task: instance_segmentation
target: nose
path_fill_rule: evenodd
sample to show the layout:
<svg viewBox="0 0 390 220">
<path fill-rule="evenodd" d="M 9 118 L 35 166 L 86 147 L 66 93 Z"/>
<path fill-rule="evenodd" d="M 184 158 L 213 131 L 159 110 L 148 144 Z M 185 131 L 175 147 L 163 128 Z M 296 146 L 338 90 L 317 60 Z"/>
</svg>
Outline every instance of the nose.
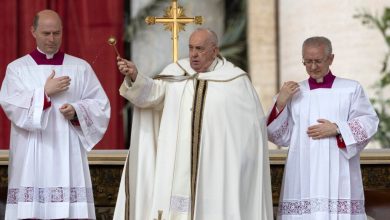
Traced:
<svg viewBox="0 0 390 220">
<path fill-rule="evenodd" d="M 49 36 L 48 34 L 48 38 L 50 41 L 54 41 L 54 36 L 52 32 Z"/>
<path fill-rule="evenodd" d="M 191 50 L 190 52 L 190 56 L 193 57 L 197 57 L 198 56 L 198 52 L 195 50 Z"/>
<path fill-rule="evenodd" d="M 308 65 L 311 70 L 313 70 L 317 68 L 318 66 L 319 65 L 315 62 L 312 62 L 305 65 Z"/>
</svg>

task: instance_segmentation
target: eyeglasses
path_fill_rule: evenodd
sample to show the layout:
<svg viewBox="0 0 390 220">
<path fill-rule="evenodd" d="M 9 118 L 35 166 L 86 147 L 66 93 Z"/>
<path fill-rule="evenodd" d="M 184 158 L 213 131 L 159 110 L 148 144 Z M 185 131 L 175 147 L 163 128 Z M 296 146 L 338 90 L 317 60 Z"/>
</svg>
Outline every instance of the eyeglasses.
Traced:
<svg viewBox="0 0 390 220">
<path fill-rule="evenodd" d="M 324 57 L 326 58 L 320 59 L 316 59 L 312 60 L 308 59 L 303 59 L 302 62 L 304 66 L 310 66 L 314 64 L 318 66 L 319 65 L 323 65 L 321 64 L 325 63 L 328 58 L 328 56 Z"/>
</svg>

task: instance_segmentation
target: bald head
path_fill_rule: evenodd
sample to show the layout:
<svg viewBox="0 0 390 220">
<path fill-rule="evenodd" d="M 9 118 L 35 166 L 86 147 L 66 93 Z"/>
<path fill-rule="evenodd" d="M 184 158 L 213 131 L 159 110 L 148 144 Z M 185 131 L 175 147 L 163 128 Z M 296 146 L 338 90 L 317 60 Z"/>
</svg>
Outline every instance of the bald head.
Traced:
<svg viewBox="0 0 390 220">
<path fill-rule="evenodd" d="M 62 27 L 62 22 L 60 17 L 57 12 L 56 12 L 52 10 L 47 9 L 39 12 L 35 15 L 33 22 L 33 26 L 34 30 L 36 30 L 39 24 L 39 20 L 40 18 L 45 19 L 49 18 L 57 20 Z"/>
<path fill-rule="evenodd" d="M 51 10 L 45 10 L 38 12 L 34 18 L 33 24 L 31 28 L 31 32 L 36 40 L 37 47 L 46 54 L 52 54 L 56 53 L 59 49 L 61 45 L 62 41 L 62 22 L 60 17 L 55 11 Z"/>
</svg>

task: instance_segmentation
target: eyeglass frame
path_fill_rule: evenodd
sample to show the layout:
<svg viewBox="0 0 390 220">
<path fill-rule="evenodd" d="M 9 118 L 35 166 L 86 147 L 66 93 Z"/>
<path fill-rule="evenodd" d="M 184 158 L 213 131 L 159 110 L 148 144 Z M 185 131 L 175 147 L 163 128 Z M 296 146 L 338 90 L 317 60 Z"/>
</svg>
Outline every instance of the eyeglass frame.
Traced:
<svg viewBox="0 0 390 220">
<path fill-rule="evenodd" d="M 326 62 L 329 58 L 330 56 L 328 55 L 324 57 L 325 58 L 319 59 L 305 60 L 306 59 L 302 58 L 302 64 L 305 66 L 312 66 L 314 64 L 317 66 L 321 65 Z"/>
</svg>

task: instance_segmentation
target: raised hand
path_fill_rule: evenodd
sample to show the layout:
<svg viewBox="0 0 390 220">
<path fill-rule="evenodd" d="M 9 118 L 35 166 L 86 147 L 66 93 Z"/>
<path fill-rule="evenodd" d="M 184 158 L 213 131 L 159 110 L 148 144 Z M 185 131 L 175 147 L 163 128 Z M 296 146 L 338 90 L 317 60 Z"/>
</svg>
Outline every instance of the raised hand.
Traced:
<svg viewBox="0 0 390 220">
<path fill-rule="evenodd" d="M 293 81 L 287 81 L 289 82 L 285 82 L 280 90 L 276 103 L 278 110 L 282 110 L 293 96 L 293 95 L 299 91 L 299 84 Z"/>
<path fill-rule="evenodd" d="M 53 70 L 51 74 L 47 79 L 44 88 L 44 92 L 45 90 L 46 95 L 51 96 L 61 92 L 65 91 L 69 88 L 71 79 L 70 78 L 69 76 L 63 76 L 55 78 L 55 71 Z"/>
<path fill-rule="evenodd" d="M 128 60 L 124 59 L 120 57 L 117 57 L 117 65 L 119 70 L 123 75 L 128 76 L 130 77 L 132 81 L 135 81 L 136 78 L 138 73 L 137 69 L 134 63 Z"/>
</svg>

